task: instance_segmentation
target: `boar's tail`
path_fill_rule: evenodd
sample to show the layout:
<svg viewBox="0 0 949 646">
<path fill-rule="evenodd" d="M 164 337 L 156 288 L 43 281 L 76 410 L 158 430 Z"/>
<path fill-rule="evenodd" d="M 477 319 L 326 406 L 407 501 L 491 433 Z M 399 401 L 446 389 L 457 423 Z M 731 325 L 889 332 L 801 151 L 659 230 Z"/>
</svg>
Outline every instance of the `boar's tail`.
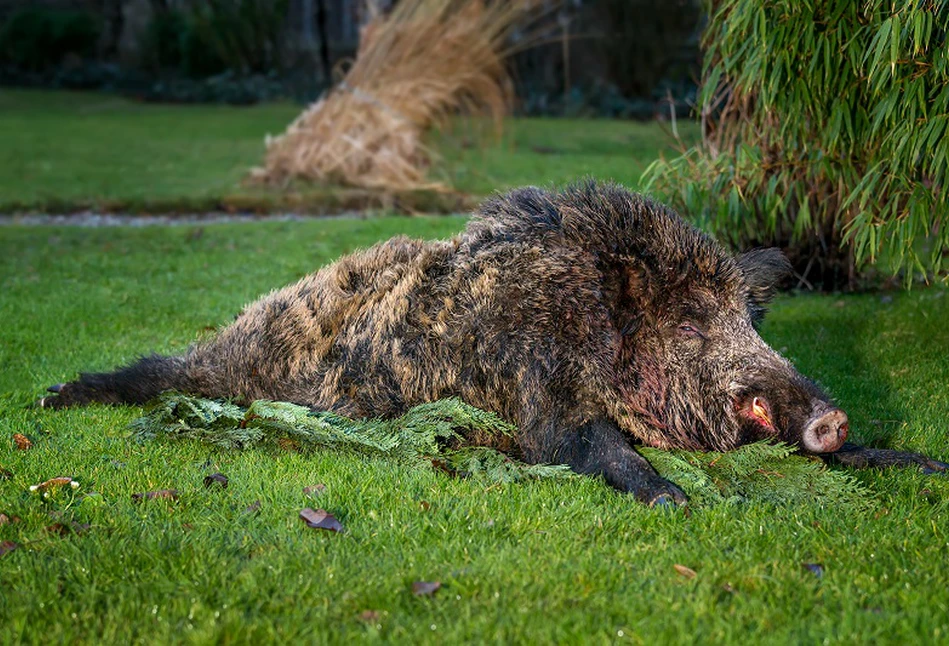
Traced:
<svg viewBox="0 0 949 646">
<path fill-rule="evenodd" d="M 96 402 L 111 404 L 144 404 L 166 390 L 195 391 L 193 380 L 189 375 L 186 358 L 151 355 L 113 372 L 97 373 L 82 373 L 77 381 L 51 386 L 48 391 L 55 394 L 40 399 L 38 403 L 42 407 L 59 408 Z"/>
</svg>

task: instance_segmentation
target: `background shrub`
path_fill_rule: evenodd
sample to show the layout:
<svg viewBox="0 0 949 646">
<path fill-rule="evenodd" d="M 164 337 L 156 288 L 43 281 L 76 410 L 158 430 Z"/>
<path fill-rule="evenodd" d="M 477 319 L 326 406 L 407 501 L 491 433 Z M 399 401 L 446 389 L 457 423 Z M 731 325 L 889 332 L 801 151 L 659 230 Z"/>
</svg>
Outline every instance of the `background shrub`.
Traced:
<svg viewBox="0 0 949 646">
<path fill-rule="evenodd" d="M 668 106 L 662 105 L 670 94 L 682 106 L 681 115 L 687 114 L 686 102 L 693 98 L 700 69 L 699 28 L 704 16 L 701 0 L 587 0 L 583 2 L 562 2 L 560 11 L 537 39 L 540 43 L 513 56 L 512 65 L 522 114 L 594 115 L 608 117 L 651 119 L 659 109 L 668 114 Z"/>
<path fill-rule="evenodd" d="M 189 79 L 203 79 L 229 72 L 234 75 L 249 76 L 277 72 L 282 70 L 286 47 L 284 31 L 288 5 L 288 0 L 194 0 L 180 9 L 171 8 L 160 10 L 154 14 L 146 32 L 143 58 L 153 72 L 174 73 Z"/>
<path fill-rule="evenodd" d="M 800 2 L 796 0 L 718 0 L 713 3 L 704 42 L 706 48 L 701 101 L 703 141 L 674 160 L 657 162 L 647 172 L 648 186 L 736 247 L 776 245 L 786 248 L 803 283 L 833 287 L 856 284 L 858 271 L 884 254 L 912 280 L 913 272 L 941 272 L 946 268 L 949 237 L 947 226 L 949 171 L 949 4 L 946 0 L 894 3 L 885 0 Z"/>
<path fill-rule="evenodd" d="M 155 12 L 146 29 L 142 41 L 142 63 L 152 71 L 157 72 L 164 70 L 177 70 L 181 68 L 183 59 L 182 50 L 182 42 L 188 27 L 187 17 L 183 11 L 172 9 Z"/>
<path fill-rule="evenodd" d="M 193 3 L 190 15 L 189 36 L 184 52 L 185 72 L 194 77 L 205 76 L 221 72 L 227 69 L 239 74 L 260 74 L 280 70 L 283 66 L 286 44 L 284 29 L 288 8 L 288 0 L 200 0 Z M 219 64 L 218 70 L 208 65 Z"/>
<path fill-rule="evenodd" d="M 333 80 L 332 70 L 349 62 L 357 49 L 361 26 L 371 13 L 365 0 L 152 0 L 132 3 L 127 0 L 100 0 L 84 3 L 84 12 L 74 12 L 32 7 L 32 0 L 0 0 L 0 36 L 7 34 L 8 44 L 0 37 L 0 85 L 98 88 L 125 92 L 152 100 L 201 101 L 210 96 L 253 100 L 246 88 L 269 87 L 257 100 L 271 98 L 271 86 L 283 84 L 282 96 L 313 101 Z M 701 0 L 567 0 L 546 5 L 551 11 L 546 20 L 526 25 L 512 37 L 510 66 L 519 98 L 516 109 L 520 114 L 588 115 L 648 119 L 660 112 L 667 114 L 670 93 L 683 116 L 695 92 L 701 59 L 696 32 L 702 16 Z M 267 84 L 238 82 L 244 90 L 220 92 L 220 81 L 211 89 L 204 81 L 224 76 L 232 87 L 235 79 L 267 77 Z M 54 39 L 61 16 L 82 17 L 65 31 L 86 34 L 81 38 Z M 381 10 L 397 5 L 391 0 L 374 2 Z M 78 3 L 74 0 L 43 0 L 55 4 Z"/>
<path fill-rule="evenodd" d="M 615 85 L 620 95 L 628 97 L 647 97 L 652 95 L 664 78 L 679 79 L 688 78 L 692 70 L 692 63 L 698 58 L 697 31 L 701 16 L 701 4 L 696 0 L 600 0 L 591 4 L 589 8 L 591 26 L 602 35 L 592 41 L 596 57 L 604 63 L 606 77 Z"/>
<path fill-rule="evenodd" d="M 0 29 L 0 61 L 33 72 L 44 71 L 60 64 L 68 54 L 88 59 L 94 55 L 101 30 L 101 26 L 96 16 L 86 11 L 54 9 L 39 7 L 28 7 L 14 11 Z"/>
</svg>

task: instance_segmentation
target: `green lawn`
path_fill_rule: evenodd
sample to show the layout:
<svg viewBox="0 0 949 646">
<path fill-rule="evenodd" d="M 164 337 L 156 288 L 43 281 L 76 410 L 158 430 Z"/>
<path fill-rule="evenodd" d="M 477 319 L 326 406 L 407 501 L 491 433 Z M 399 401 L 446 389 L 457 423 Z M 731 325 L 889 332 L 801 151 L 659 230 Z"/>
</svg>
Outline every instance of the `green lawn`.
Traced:
<svg viewBox="0 0 949 646">
<path fill-rule="evenodd" d="M 275 448 L 228 452 L 197 443 L 129 441 L 127 425 L 142 409 L 95 407 L 53 413 L 29 407 L 47 385 L 73 377 L 78 369 L 105 369 L 147 351 L 175 351 L 233 316 L 244 303 L 357 247 L 402 232 L 421 237 L 447 236 L 463 227 L 462 217 L 319 220 L 138 229 L 0 228 L 0 493 L 0 512 L 19 521 L 0 524 L 0 539 L 20 546 L 0 557 L 0 641 L 7 643 L 127 643 L 387 640 L 400 643 L 537 642 L 945 643 L 949 638 L 949 479 L 906 471 L 853 473 L 868 491 L 869 511 L 814 502 L 798 507 L 775 507 L 759 502 L 692 508 L 691 514 L 648 509 L 591 478 L 495 485 L 330 451 L 302 454 Z M 946 427 L 949 410 L 949 295 L 945 288 L 918 288 L 910 293 L 781 297 L 763 331 L 766 338 L 832 391 L 849 412 L 857 439 L 948 458 Z M 221 137 L 215 161 L 236 179 L 255 138 L 249 123 L 246 148 Z M 308 529 L 296 516 L 307 505 L 329 509 L 347 528 L 343 535 Z M 28 487 L 55 476 L 72 476 L 82 486 L 46 500 Z M 180 500 L 131 501 L 133 492 L 179 489 Z M 104 190 L 171 190 L 145 185 L 145 161 L 133 180 Z M 226 490 L 205 490 L 202 478 L 217 470 L 231 478 Z M 429 598 L 411 594 L 414 581 L 441 581 L 444 587 Z M 59 175 L 75 192 L 94 185 L 95 168 L 85 180 Z M 66 537 L 46 527 L 74 522 L 90 528 Z M 63 172 L 23 158 L 17 164 L 38 174 Z M 12 433 L 27 434 L 34 448 L 15 450 Z M 306 498 L 303 486 L 326 484 L 322 497 Z M 697 571 L 693 580 L 676 573 L 675 563 Z M 29 191 L 2 174 L 5 190 Z M 167 140 L 157 155 L 175 155 L 176 144 Z M 201 190 L 183 171 L 174 182 Z M 802 565 L 806 562 L 824 566 L 820 578 Z M 160 114 L 173 125 L 172 109 L 148 108 Z M 51 160 L 59 133 L 44 144 Z M 257 111 L 278 123 L 276 107 Z M 244 511 L 259 499 L 259 513 Z"/>
<path fill-rule="evenodd" d="M 249 169 L 263 162 L 265 134 L 280 134 L 303 106 L 288 104 L 271 104 L 253 107 L 150 105 L 102 94 L 0 90 L 0 213 L 16 210 L 72 211 L 84 208 L 143 211 L 260 210 L 301 209 L 311 211 L 339 210 L 373 201 L 360 193 L 323 187 L 300 188 L 284 192 L 261 190 L 240 186 Z M 671 137 L 655 124 L 598 120 L 583 121 L 526 119 L 510 121 L 504 139 L 483 149 L 470 145 L 473 139 L 464 125 L 433 140 L 444 162 L 434 175 L 465 195 L 482 196 L 506 187 L 555 181 L 564 182 L 586 173 L 636 186 L 643 170 L 662 151 L 673 152 Z M 422 208 L 457 210 L 458 198 L 423 195 L 403 198 Z M 683 133 L 691 138 L 697 132 L 693 124 L 684 124 Z"/>
</svg>

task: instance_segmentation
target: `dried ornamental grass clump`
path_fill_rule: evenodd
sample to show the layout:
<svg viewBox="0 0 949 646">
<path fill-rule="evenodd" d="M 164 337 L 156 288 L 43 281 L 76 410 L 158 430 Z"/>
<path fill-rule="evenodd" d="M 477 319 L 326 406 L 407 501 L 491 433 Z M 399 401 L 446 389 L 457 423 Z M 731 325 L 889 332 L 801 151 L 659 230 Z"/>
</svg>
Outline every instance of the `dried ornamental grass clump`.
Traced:
<svg viewBox="0 0 949 646">
<path fill-rule="evenodd" d="M 441 186 L 426 177 L 434 154 L 423 142 L 425 132 L 456 114 L 488 116 L 498 132 L 511 102 L 511 86 L 503 62 L 510 49 L 507 42 L 515 27 L 537 16 L 539 1 L 489 2 L 482 0 L 402 0 L 389 14 L 376 16 L 365 26 L 356 58 L 341 84 L 306 110 L 279 137 L 268 138 L 264 167 L 252 170 L 252 179 L 281 186 L 294 179 L 383 190 L 436 189 Z"/>
</svg>

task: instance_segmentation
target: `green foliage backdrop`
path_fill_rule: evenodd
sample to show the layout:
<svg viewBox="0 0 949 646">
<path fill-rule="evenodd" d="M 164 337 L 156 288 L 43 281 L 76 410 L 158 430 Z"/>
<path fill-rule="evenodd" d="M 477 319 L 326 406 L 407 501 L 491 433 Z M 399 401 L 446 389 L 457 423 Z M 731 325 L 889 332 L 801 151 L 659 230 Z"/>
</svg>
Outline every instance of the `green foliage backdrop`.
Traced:
<svg viewBox="0 0 949 646">
<path fill-rule="evenodd" d="M 945 0 L 902 2 L 880 0 L 713 0 L 709 9 L 701 107 L 704 141 L 671 161 L 657 161 L 647 172 L 648 185 L 734 246 L 775 245 L 785 247 L 803 279 L 831 286 L 853 284 L 857 270 L 885 253 L 911 280 L 913 272 L 941 272 L 946 268 L 949 245 L 947 185 L 949 181 L 949 47 L 949 3 Z"/>
</svg>

